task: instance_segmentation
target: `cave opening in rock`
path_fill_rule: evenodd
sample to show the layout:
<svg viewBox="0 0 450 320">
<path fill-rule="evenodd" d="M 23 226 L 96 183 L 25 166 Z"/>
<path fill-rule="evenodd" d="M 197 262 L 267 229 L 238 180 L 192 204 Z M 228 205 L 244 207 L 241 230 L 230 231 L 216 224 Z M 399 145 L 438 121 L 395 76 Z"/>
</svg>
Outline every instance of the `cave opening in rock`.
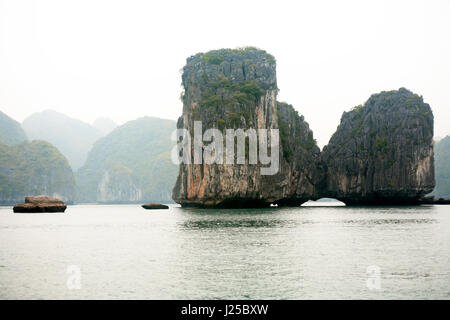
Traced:
<svg viewBox="0 0 450 320">
<path fill-rule="evenodd" d="M 321 198 L 315 201 L 311 200 L 310 200 L 302 204 L 302 206 L 345 206 L 345 203 L 336 199 L 332 198 Z"/>
</svg>

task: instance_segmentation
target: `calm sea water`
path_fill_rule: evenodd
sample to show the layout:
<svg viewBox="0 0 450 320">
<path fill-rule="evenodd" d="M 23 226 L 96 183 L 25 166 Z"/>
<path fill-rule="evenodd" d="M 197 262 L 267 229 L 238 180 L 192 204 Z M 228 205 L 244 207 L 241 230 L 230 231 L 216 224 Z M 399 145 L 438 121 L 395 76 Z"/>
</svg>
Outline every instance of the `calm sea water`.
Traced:
<svg viewBox="0 0 450 320">
<path fill-rule="evenodd" d="M 331 206 L 326 206 L 233 210 L 182 209 L 173 205 L 169 210 L 147 211 L 135 205 L 121 205 L 101 206 L 87 205 L 69 206 L 65 214 L 14 214 L 10 207 L 0 207 L 0 299 L 11 299 L 261 299 L 450 299 L 450 206 L 354 208 Z"/>
</svg>

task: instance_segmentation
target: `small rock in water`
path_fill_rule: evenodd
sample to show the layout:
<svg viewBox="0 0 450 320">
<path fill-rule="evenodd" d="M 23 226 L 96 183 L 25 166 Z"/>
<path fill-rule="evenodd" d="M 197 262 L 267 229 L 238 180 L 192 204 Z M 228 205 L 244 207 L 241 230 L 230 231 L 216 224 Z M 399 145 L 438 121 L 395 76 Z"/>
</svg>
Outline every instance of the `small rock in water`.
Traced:
<svg viewBox="0 0 450 320">
<path fill-rule="evenodd" d="M 168 209 L 170 208 L 166 205 L 155 203 L 150 203 L 142 205 L 143 208 L 146 209 Z"/>
<path fill-rule="evenodd" d="M 13 211 L 19 213 L 27 213 L 60 212 L 64 212 L 67 206 L 64 202 L 58 199 L 49 197 L 44 195 L 38 196 L 31 196 L 25 197 L 25 203 L 21 204 L 14 205 Z"/>
</svg>

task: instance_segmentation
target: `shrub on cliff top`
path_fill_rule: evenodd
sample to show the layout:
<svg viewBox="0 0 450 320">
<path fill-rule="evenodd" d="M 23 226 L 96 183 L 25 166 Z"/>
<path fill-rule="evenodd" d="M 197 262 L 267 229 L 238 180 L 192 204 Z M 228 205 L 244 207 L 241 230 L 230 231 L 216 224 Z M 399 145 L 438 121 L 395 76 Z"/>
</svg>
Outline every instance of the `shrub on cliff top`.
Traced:
<svg viewBox="0 0 450 320">
<path fill-rule="evenodd" d="M 216 54 L 205 54 L 204 56 L 203 54 L 202 60 L 207 63 L 218 65 L 223 61 L 224 61 L 224 56 Z"/>
<path fill-rule="evenodd" d="M 257 52 L 261 53 L 266 60 L 270 63 L 276 63 L 276 60 L 274 56 L 268 53 L 264 50 L 257 48 L 258 47 L 246 46 L 248 47 L 243 47 L 232 49 L 224 49 L 212 50 L 205 53 L 198 53 L 191 58 L 201 58 L 203 62 L 216 65 L 220 65 L 225 59 L 225 55 L 235 54 L 242 55 L 252 52 Z"/>
<path fill-rule="evenodd" d="M 355 112 L 358 116 L 362 115 L 362 114 L 364 110 L 364 106 L 362 105 L 357 105 L 359 106 L 355 106 L 351 111 Z"/>
<path fill-rule="evenodd" d="M 252 81 L 242 82 L 239 86 L 232 83 L 224 76 L 220 81 L 210 82 L 202 90 L 202 98 L 199 103 L 204 107 L 217 107 L 231 105 L 237 103 L 246 104 L 252 101 L 258 102 L 264 92 L 255 81 L 251 80 Z M 223 96 L 217 92 L 218 88 L 227 90 L 232 96 Z"/>
</svg>

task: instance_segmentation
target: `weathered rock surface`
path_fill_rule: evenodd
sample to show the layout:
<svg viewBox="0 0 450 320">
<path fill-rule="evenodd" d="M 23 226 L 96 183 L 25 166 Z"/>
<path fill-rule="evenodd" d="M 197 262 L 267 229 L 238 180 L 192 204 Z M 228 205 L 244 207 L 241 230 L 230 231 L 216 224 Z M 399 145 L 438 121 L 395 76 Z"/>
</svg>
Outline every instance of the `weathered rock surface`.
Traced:
<svg viewBox="0 0 450 320">
<path fill-rule="evenodd" d="M 348 205 L 417 204 L 422 197 L 434 189 L 433 130 L 433 116 L 430 107 L 418 96 L 405 89 L 373 95 L 365 104 L 343 114 L 340 125 L 323 152 L 318 148 L 308 125 L 292 106 L 277 101 L 277 89 L 275 59 L 264 51 L 255 48 L 225 49 L 201 53 L 188 58 L 182 74 L 183 94 L 183 113 L 177 123 L 178 128 L 187 130 L 194 138 L 194 121 L 201 121 L 203 132 L 210 128 L 219 128 L 223 133 L 227 129 L 280 129 L 279 170 L 275 175 L 261 175 L 261 164 L 249 164 L 247 155 L 245 164 L 180 164 L 178 179 L 172 193 L 173 200 L 183 206 L 224 207 L 261 207 L 276 204 L 280 206 L 297 206 L 307 201 L 325 197 L 339 199 Z M 194 145 L 190 151 L 194 155 Z"/>
<path fill-rule="evenodd" d="M 13 207 L 13 211 L 19 213 L 29 213 L 52 212 L 64 212 L 67 206 L 64 202 L 58 199 L 49 197 L 44 195 L 38 196 L 31 196 L 25 197 L 25 203 L 16 205 Z"/>
<path fill-rule="evenodd" d="M 313 138 L 312 132 L 302 117 L 289 105 L 277 102 L 276 98 L 278 90 L 276 80 L 275 59 L 264 51 L 252 48 L 234 50 L 222 49 L 189 57 L 182 76 L 184 91 L 183 97 L 183 114 L 178 121 L 178 128 L 188 130 L 193 138 L 194 121 L 202 121 L 203 131 L 210 128 L 217 128 L 225 132 L 225 129 L 277 129 L 282 127 L 280 154 L 280 169 L 276 175 L 261 175 L 261 164 L 249 164 L 246 156 L 246 163 L 233 165 L 221 164 L 181 164 L 177 181 L 173 191 L 173 200 L 185 206 L 254 207 L 264 207 L 274 203 L 283 204 L 301 204 L 318 193 L 314 184 L 316 172 L 314 163 L 319 157 L 319 150 Z"/>
<path fill-rule="evenodd" d="M 149 204 L 145 204 L 141 206 L 145 209 L 149 209 L 151 210 L 154 209 L 168 209 L 170 208 L 166 205 L 161 204 L 157 203 L 147 203 Z"/>
<path fill-rule="evenodd" d="M 433 190 L 435 183 L 434 178 L 433 139 L 433 116 L 430 106 L 424 102 L 421 97 L 405 89 L 401 89 L 372 95 L 364 105 L 355 107 L 352 111 L 343 113 L 340 125 L 328 144 L 322 152 L 321 158 L 327 169 L 325 194 L 329 197 L 338 199 L 349 205 L 392 204 L 415 204 L 422 197 Z"/>
</svg>

